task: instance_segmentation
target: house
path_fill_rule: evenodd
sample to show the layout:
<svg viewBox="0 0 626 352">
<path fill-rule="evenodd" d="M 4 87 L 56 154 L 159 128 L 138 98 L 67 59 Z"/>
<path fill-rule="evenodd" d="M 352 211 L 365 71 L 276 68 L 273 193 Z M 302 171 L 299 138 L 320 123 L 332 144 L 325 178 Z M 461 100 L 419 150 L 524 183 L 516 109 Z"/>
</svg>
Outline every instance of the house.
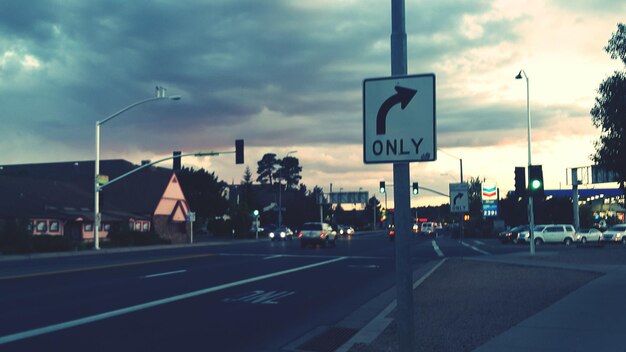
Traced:
<svg viewBox="0 0 626 352">
<path fill-rule="evenodd" d="M 94 192 L 94 161 L 65 162 L 12 165 L 0 165 L 0 218 L 28 218 L 31 222 L 32 235 L 46 234 L 66 236 L 73 239 L 94 240 L 93 222 Z M 100 208 L 102 219 L 102 226 L 99 232 L 99 238 L 106 238 L 111 230 L 111 225 L 118 223 L 128 223 L 134 231 L 147 232 L 152 230 L 160 236 L 175 242 L 188 242 L 188 235 L 186 219 L 189 207 L 175 173 L 170 168 L 150 167 L 132 174 L 102 189 L 100 193 Z M 123 160 L 105 160 L 100 163 L 101 174 L 108 175 L 110 180 L 138 168 L 133 163 Z"/>
</svg>

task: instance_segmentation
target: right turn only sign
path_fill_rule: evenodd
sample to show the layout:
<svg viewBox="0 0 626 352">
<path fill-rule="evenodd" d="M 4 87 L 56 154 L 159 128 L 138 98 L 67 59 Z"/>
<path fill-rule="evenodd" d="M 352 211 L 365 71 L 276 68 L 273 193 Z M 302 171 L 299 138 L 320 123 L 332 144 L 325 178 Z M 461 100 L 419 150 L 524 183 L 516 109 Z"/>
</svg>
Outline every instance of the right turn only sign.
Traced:
<svg viewBox="0 0 626 352">
<path fill-rule="evenodd" d="M 364 163 L 386 163 L 408 161 L 436 161 L 435 108 L 435 74 L 422 74 L 395 77 L 375 78 L 365 79 L 363 85 L 364 147 Z"/>
<path fill-rule="evenodd" d="M 469 185 L 466 183 L 449 183 L 450 208 L 451 213 L 464 213 L 469 211 Z"/>
</svg>

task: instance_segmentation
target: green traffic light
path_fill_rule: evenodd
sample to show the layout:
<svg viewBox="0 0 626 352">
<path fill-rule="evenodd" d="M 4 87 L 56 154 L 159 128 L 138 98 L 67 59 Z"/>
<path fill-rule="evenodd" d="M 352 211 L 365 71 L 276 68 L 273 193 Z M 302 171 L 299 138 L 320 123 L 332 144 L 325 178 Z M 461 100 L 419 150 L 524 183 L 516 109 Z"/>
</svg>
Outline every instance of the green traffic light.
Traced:
<svg viewBox="0 0 626 352">
<path fill-rule="evenodd" d="M 258 216 L 259 215 L 259 211 L 255 209 L 253 212 L 253 214 L 254 216 Z"/>
<path fill-rule="evenodd" d="M 531 181 L 531 189 L 539 189 L 541 186 L 541 181 L 536 179 Z"/>
</svg>

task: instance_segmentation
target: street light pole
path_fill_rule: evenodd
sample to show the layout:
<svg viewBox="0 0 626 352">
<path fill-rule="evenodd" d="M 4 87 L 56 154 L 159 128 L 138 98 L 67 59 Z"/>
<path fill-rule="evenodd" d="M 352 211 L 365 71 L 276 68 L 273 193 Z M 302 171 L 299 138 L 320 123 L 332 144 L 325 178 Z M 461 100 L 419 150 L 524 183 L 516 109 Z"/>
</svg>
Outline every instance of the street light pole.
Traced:
<svg viewBox="0 0 626 352">
<path fill-rule="evenodd" d="M 100 167 L 100 126 L 126 111 L 139 105 L 154 101 L 167 99 L 172 100 L 180 100 L 181 96 L 167 96 L 165 88 L 161 87 L 157 87 L 156 92 L 156 96 L 136 102 L 124 108 L 100 121 L 96 121 L 95 128 L 95 176 L 94 181 L 95 185 L 94 192 L 94 222 L 93 226 L 94 236 L 94 250 L 100 250 L 99 241 L 99 230 L 101 222 L 101 218 L 99 202 L 99 193 L 101 189 L 99 181 Z"/>
<path fill-rule="evenodd" d="M 518 79 L 525 78 L 527 87 L 527 118 L 528 156 L 528 170 L 527 179 L 530 183 L 530 168 L 532 164 L 531 159 L 531 117 L 530 112 L 529 89 L 529 78 L 524 70 L 521 70 L 515 78 Z M 530 245 L 530 255 L 534 257 L 535 251 L 534 228 L 534 215 L 533 198 L 529 191 L 528 194 L 528 215 L 529 223 Z"/>
<path fill-rule="evenodd" d="M 281 227 L 282 223 L 282 190 L 281 192 L 282 186 L 282 182 L 283 176 L 282 178 L 283 172 L 282 167 L 281 165 L 280 175 L 278 184 L 279 190 L 279 198 L 278 223 L 278 227 Z M 296 150 L 292 150 L 287 153 L 283 158 L 283 159 L 290 155 L 289 154 L 295 153 L 298 151 Z"/>
</svg>

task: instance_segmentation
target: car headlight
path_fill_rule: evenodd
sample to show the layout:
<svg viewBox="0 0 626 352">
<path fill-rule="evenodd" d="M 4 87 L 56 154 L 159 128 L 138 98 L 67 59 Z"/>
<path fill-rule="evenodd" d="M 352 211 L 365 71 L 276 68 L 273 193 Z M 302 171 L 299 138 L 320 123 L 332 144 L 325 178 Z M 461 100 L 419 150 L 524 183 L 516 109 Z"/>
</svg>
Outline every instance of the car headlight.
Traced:
<svg viewBox="0 0 626 352">
<path fill-rule="evenodd" d="M 530 237 L 530 233 L 526 233 L 524 236 L 525 238 L 529 238 Z"/>
<path fill-rule="evenodd" d="M 281 238 L 283 238 L 287 235 L 286 234 L 285 232 L 281 232 L 280 235 Z"/>
<path fill-rule="evenodd" d="M 616 233 L 615 238 L 616 236 L 616 240 L 622 239 L 621 238 L 623 234 L 624 233 Z"/>
<path fill-rule="evenodd" d="M 270 238 L 274 238 L 275 236 L 276 235 L 272 232 L 270 232 L 269 235 Z"/>
</svg>

